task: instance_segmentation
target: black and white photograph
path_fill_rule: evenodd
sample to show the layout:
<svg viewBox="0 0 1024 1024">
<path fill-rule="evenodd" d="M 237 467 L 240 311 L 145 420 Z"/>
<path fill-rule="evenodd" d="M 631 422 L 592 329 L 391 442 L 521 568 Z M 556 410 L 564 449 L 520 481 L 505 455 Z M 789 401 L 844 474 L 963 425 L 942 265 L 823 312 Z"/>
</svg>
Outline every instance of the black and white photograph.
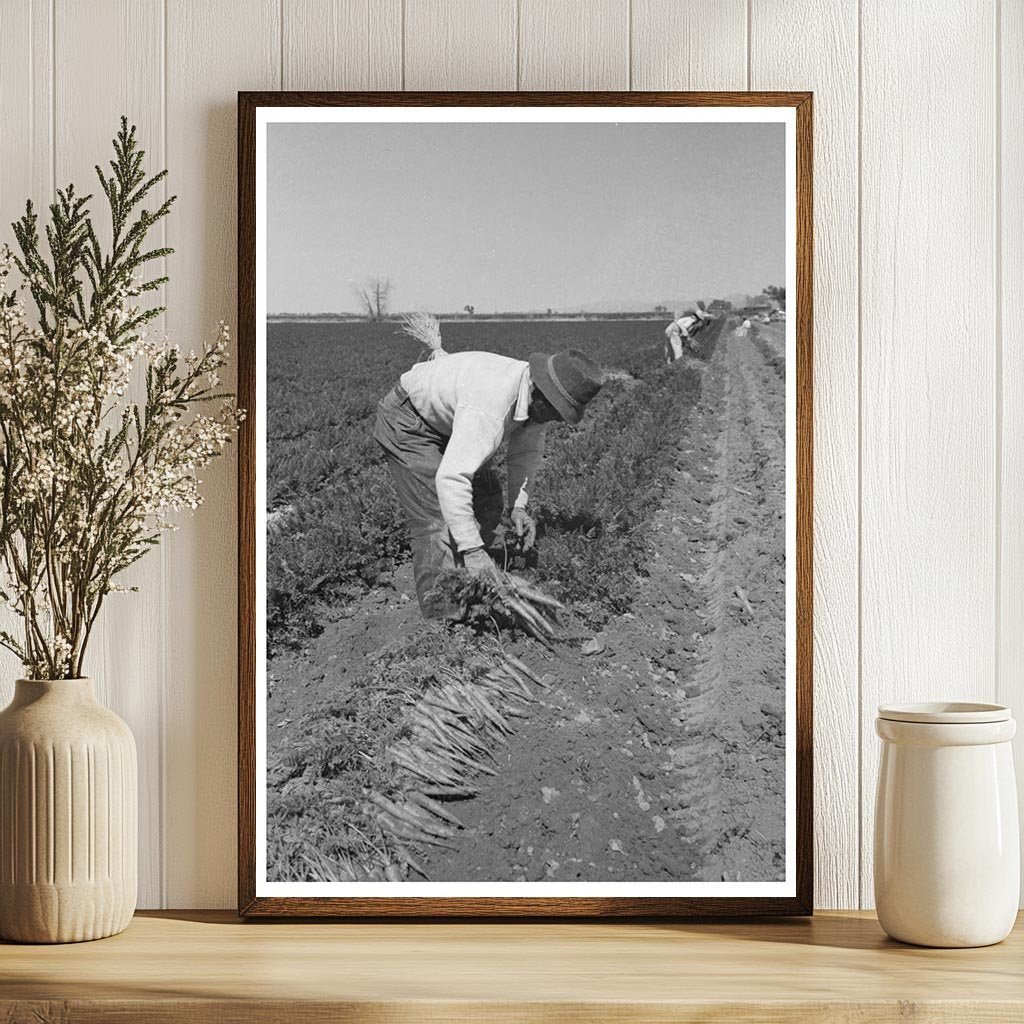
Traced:
<svg viewBox="0 0 1024 1024">
<path fill-rule="evenodd" d="M 257 896 L 722 897 L 793 896 L 795 880 L 796 406 L 794 115 L 788 108 L 564 109 L 284 109 L 259 111 L 256 177 L 255 537 L 257 821 Z"/>
</svg>

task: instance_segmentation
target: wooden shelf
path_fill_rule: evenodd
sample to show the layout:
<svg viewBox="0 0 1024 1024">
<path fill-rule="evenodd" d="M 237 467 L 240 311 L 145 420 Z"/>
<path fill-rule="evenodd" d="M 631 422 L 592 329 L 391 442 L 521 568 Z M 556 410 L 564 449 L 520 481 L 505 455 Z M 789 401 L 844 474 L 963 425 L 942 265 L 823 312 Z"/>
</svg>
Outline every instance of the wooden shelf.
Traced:
<svg viewBox="0 0 1024 1024">
<path fill-rule="evenodd" d="M 246 1022 L 438 1022 L 442 1021 L 553 1022 L 828 1022 L 834 1024 L 913 1020 L 978 1024 L 1024 1020 L 1024 920 L 1004 944 L 975 950 L 925 950 L 888 941 L 870 913 L 826 912 L 812 918 L 742 923 L 401 923 L 241 922 L 230 912 L 141 912 L 125 934 L 98 942 L 53 947 L 0 944 L 0 1020 L 5 1024 L 56 1021 L 66 1024 L 177 1022 L 231 1024 Z"/>
</svg>

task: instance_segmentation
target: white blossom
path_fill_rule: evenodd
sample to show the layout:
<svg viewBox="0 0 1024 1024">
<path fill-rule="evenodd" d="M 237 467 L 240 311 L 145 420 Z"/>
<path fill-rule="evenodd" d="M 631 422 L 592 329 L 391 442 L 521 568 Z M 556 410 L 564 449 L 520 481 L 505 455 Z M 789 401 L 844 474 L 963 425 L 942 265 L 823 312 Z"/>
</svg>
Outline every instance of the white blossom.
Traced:
<svg viewBox="0 0 1024 1024">
<path fill-rule="evenodd" d="M 0 639 L 9 648 L 26 653 L 27 669 L 35 676 L 56 671 L 65 674 L 80 662 L 89 622 L 106 594 L 125 592 L 114 577 L 146 552 L 160 532 L 177 528 L 175 514 L 196 509 L 201 502 L 198 473 L 224 450 L 242 417 L 232 400 L 216 393 L 228 354 L 228 327 L 221 322 L 213 340 L 183 356 L 178 346 L 139 329 L 125 330 L 140 313 L 134 298 L 141 293 L 141 277 L 114 291 L 100 316 L 85 326 L 68 317 L 46 331 L 28 319 L 23 286 L 12 287 L 16 264 L 9 248 L 0 247 L 0 491 L 3 495 L 0 555 L 3 565 L 0 599 L 19 614 L 25 633 L 20 641 L 5 634 Z M 220 404 L 208 408 L 215 395 Z"/>
</svg>

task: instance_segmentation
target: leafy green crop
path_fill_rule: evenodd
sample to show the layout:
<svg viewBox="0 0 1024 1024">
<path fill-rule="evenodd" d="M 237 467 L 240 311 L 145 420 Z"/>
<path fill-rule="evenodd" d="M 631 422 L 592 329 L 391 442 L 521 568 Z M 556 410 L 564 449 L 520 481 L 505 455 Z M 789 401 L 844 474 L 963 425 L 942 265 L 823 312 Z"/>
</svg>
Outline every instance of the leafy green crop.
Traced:
<svg viewBox="0 0 1024 1024">
<path fill-rule="evenodd" d="M 320 606 L 350 603 L 409 555 L 403 514 L 372 435 L 376 404 L 420 354 L 397 322 L 328 324 L 272 323 L 268 330 L 268 509 L 272 524 L 268 539 L 268 630 L 272 646 L 289 642 L 315 630 Z M 670 453 L 697 394 L 698 378 L 681 364 L 665 369 L 660 360 L 663 323 L 656 321 L 459 323 L 442 325 L 447 351 L 482 349 L 524 359 L 532 352 L 578 347 L 618 374 L 597 398 L 580 427 L 551 426 L 544 471 L 534 500 L 540 526 L 536 570 L 540 579 L 558 582 L 565 598 L 586 601 L 607 613 L 625 610 L 647 556 L 647 540 L 640 527 L 657 505 L 672 468 Z M 714 327 L 703 344 L 713 346 Z"/>
</svg>

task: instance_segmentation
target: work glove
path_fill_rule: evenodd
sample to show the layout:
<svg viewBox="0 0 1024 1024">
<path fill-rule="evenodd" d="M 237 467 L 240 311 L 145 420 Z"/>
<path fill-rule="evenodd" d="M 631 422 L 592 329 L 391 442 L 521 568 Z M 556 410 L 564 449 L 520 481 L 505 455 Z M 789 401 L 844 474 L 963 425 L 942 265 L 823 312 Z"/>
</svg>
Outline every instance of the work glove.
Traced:
<svg viewBox="0 0 1024 1024">
<path fill-rule="evenodd" d="M 523 552 L 528 551 L 533 547 L 536 537 L 536 523 L 523 507 L 515 507 L 511 513 L 511 521 L 520 540 Z"/>
<path fill-rule="evenodd" d="M 466 569 L 475 576 L 491 584 L 500 592 L 505 589 L 498 569 L 493 560 L 482 547 L 463 552 L 463 562 Z"/>
</svg>

